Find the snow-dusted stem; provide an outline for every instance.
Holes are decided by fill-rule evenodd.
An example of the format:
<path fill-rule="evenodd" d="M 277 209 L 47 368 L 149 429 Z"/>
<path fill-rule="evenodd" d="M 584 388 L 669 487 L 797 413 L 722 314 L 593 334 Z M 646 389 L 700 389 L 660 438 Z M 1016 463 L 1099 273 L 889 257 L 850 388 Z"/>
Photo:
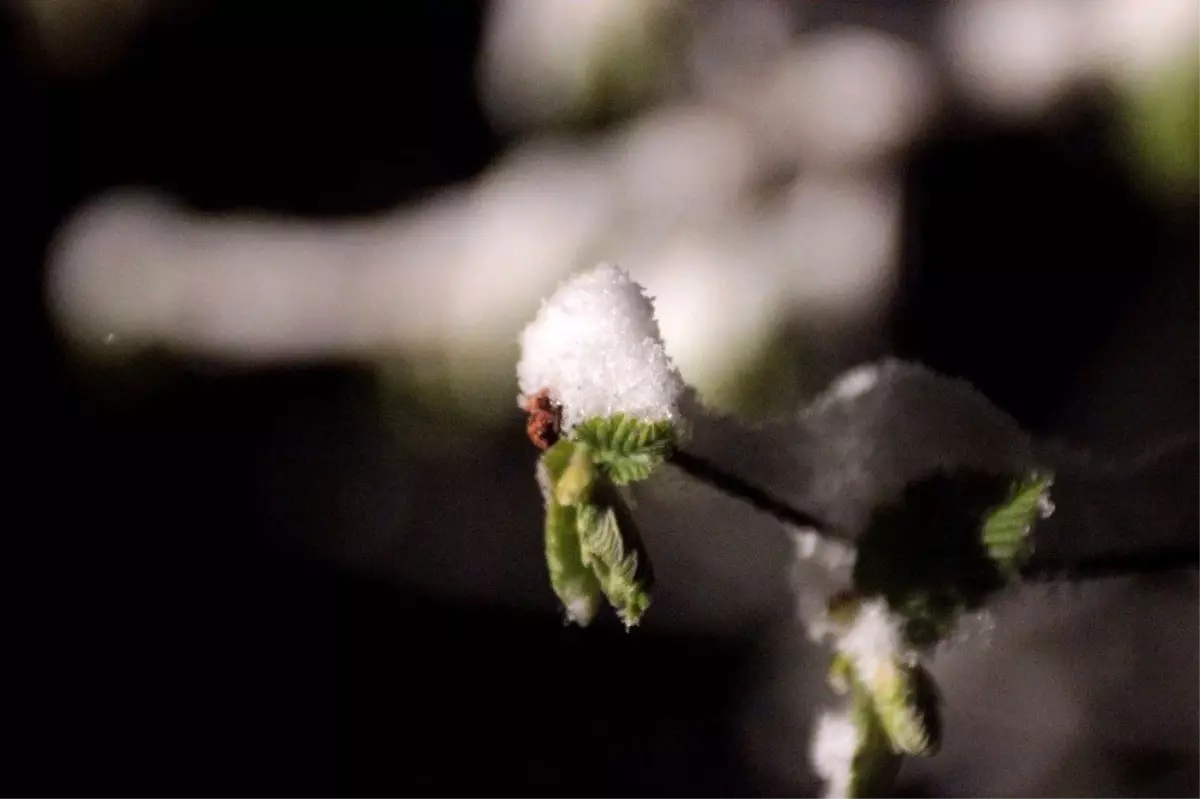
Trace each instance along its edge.
<path fill-rule="evenodd" d="M 682 449 L 675 449 L 668 458 L 669 462 L 692 477 L 709 485 L 729 496 L 748 503 L 757 509 L 792 527 L 808 529 L 825 537 L 839 538 L 827 524 L 812 514 L 792 506 L 760 487 L 756 486 L 729 472 L 707 459 Z"/>
<path fill-rule="evenodd" d="M 1116 551 L 1102 552 L 1076 557 L 1061 555 L 1034 555 L 1019 569 L 1022 580 L 1043 582 L 1074 582 L 1130 576 L 1157 574 L 1200 567 L 1200 541 L 1185 545 L 1146 547 Z M 833 529 L 829 525 L 805 510 L 794 507 L 766 490 L 747 481 L 707 459 L 683 449 L 676 449 L 668 457 L 669 462 L 692 477 L 705 483 L 730 497 L 744 502 L 792 527 L 804 528 L 825 538 L 848 540 L 848 536 Z"/>

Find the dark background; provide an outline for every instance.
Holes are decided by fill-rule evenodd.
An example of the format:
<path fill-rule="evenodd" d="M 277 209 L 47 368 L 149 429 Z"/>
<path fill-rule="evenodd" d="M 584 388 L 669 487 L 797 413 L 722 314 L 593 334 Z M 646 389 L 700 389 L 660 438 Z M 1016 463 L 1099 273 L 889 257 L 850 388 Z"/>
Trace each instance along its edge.
<path fill-rule="evenodd" d="M 482 25 L 482 7 L 466 3 L 253 4 L 215 0 L 152 19 L 112 69 L 63 75 L 30 58 L 17 13 L 1 12 L 0 95 L 7 132 L 3 261 L 17 300 L 9 381 L 15 449 L 6 661 L 4 792 L 44 795 L 733 794 L 790 793 L 744 766 L 731 697 L 758 656 L 755 630 L 736 637 L 563 628 L 557 615 L 434 598 L 405 585 L 344 569 L 298 544 L 330 520 L 304 493 L 347 462 L 403 460 L 382 432 L 394 424 L 363 368 L 333 363 L 238 370 L 163 351 L 113 368 L 82 363 L 56 329 L 43 301 L 44 252 L 56 228 L 79 203 L 107 187 L 133 184 L 162 188 L 198 211 L 268 209 L 322 220 L 385 209 L 478 174 L 508 145 L 478 107 L 473 63 Z M 986 122 L 954 107 L 938 132 L 903 156 L 905 211 L 900 299 L 884 324 L 893 352 L 969 380 L 1034 433 L 1120 454 L 1197 427 L 1197 207 L 1194 194 L 1164 202 L 1145 191 L 1100 140 L 1112 120 L 1100 93 L 1075 99 L 1052 130 Z M 533 458 L 515 412 L 510 426 L 480 442 L 478 461 L 505 490 L 521 491 Z M 475 472 L 404 471 L 429 508 L 407 520 L 413 536 L 438 536 L 453 522 L 441 511 Z M 1169 774 L 1163 793 L 1197 794 L 1195 748 L 1139 754 L 1121 790 L 1139 791 L 1140 769 Z M 138 369 L 158 374 L 157 388 L 114 403 L 107 398 L 136 388 Z M 536 497 L 522 496 L 507 513 L 536 530 Z M 911 795 L 954 790 L 910 781 L 900 787 Z M 1171 499 L 1195 510 L 1193 480 Z"/>

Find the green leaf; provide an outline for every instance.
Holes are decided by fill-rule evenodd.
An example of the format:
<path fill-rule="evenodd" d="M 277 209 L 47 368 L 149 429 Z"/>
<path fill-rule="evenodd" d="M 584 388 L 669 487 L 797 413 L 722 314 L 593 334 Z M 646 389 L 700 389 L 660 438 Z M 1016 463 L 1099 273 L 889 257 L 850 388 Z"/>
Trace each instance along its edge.
<path fill-rule="evenodd" d="M 544 470 L 547 479 L 551 484 L 550 489 L 551 491 L 568 467 L 577 447 L 576 443 L 567 439 L 561 439 L 541 454 L 539 461 L 540 468 Z"/>
<path fill-rule="evenodd" d="M 602 591 L 627 627 L 632 627 L 638 623 L 651 603 L 650 591 L 653 586 L 653 573 L 649 558 L 633 520 L 622 500 L 610 484 L 598 481 L 595 493 L 596 503 L 578 506 L 577 520 L 581 550 L 581 562 L 595 573 Z"/>
<path fill-rule="evenodd" d="M 846 791 L 847 797 L 882 797 L 891 795 L 892 787 L 902 762 L 902 755 L 893 749 L 889 737 L 870 695 L 856 680 L 852 687 L 852 717 L 859 736 L 858 745 L 851 764 L 850 778 Z"/>
<path fill-rule="evenodd" d="M 931 675 L 919 665 L 892 663 L 886 667 L 865 687 L 872 697 L 876 712 L 893 748 L 898 752 L 921 756 L 931 756 L 940 749 L 941 734 L 940 699 Z"/>
<path fill-rule="evenodd" d="M 1028 549 L 1028 537 L 1051 478 L 1047 474 L 1003 475 L 962 471 L 950 473 L 938 472 L 907 486 L 897 500 L 877 508 L 858 541 L 854 573 L 854 589 L 863 597 L 880 596 L 905 620 L 904 634 L 909 644 L 919 648 L 931 646 L 951 632 L 961 612 L 980 609 L 995 592 L 1009 585 Z"/>
<path fill-rule="evenodd" d="M 992 559 L 1007 575 L 1015 572 L 1028 551 L 1028 536 L 1034 524 L 1038 520 L 1052 481 L 1048 475 L 1033 473 L 1014 482 L 1005 501 L 991 509 L 985 514 L 982 527 L 982 540 Z"/>
<path fill-rule="evenodd" d="M 593 461 L 614 484 L 620 485 L 644 479 L 665 459 L 675 441 L 675 429 L 669 421 L 648 422 L 623 414 L 616 414 L 606 417 L 594 417 L 578 424 L 572 431 L 572 439 L 588 446 Z"/>
<path fill-rule="evenodd" d="M 583 444 L 578 444 L 574 448 L 566 465 L 559 475 L 554 487 L 555 500 L 564 505 L 575 505 L 586 503 L 590 494 L 595 473 L 588 447 Z"/>
<path fill-rule="evenodd" d="M 545 552 L 552 589 L 562 604 L 569 620 L 585 628 L 593 620 L 599 608 L 602 590 L 597 576 L 583 561 L 578 529 L 577 513 L 574 507 L 563 505 L 552 499 L 546 505 Z"/>
<path fill-rule="evenodd" d="M 845 651 L 836 651 L 828 673 L 828 682 L 836 693 L 843 694 L 852 689 L 865 691 L 869 695 L 893 749 L 898 752 L 922 756 L 931 756 L 940 748 L 941 734 L 940 696 L 931 675 L 917 663 L 909 663 L 897 655 L 883 662 L 875 661 L 868 666 L 870 673 L 864 673 L 855 657 Z M 843 616 L 840 625 L 853 624 L 858 602 L 844 595 L 831 598 L 829 605 Z"/>
<path fill-rule="evenodd" d="M 539 474 L 546 505 L 545 528 L 545 553 L 552 589 L 562 604 L 570 621 L 586 627 L 598 612 L 602 592 L 598 578 L 584 562 L 579 537 L 576 506 L 558 501 L 565 475 L 568 475 L 582 448 L 567 440 L 560 440 L 543 454 L 539 462 Z"/>
<path fill-rule="evenodd" d="M 612 483 L 596 472 L 593 459 L 595 450 L 585 442 L 562 439 L 543 453 L 539 462 L 539 476 L 546 504 L 546 554 L 552 587 L 566 609 L 569 619 L 585 627 L 594 617 L 602 593 L 628 627 L 637 624 L 649 606 L 653 576 L 649 558 L 631 514 Z M 625 443 L 638 436 L 625 433 Z"/>

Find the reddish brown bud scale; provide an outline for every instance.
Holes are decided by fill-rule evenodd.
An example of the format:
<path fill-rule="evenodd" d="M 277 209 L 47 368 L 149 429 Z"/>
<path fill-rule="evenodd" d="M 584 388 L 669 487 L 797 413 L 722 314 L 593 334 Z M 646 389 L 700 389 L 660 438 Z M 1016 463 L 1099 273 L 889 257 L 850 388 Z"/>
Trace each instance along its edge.
<path fill-rule="evenodd" d="M 526 426 L 528 436 L 534 445 L 540 449 L 544 450 L 550 447 L 559 439 L 561 432 L 561 408 L 550 399 L 549 389 L 543 389 L 536 394 L 527 397 L 524 406 L 525 411 L 529 414 Z"/>

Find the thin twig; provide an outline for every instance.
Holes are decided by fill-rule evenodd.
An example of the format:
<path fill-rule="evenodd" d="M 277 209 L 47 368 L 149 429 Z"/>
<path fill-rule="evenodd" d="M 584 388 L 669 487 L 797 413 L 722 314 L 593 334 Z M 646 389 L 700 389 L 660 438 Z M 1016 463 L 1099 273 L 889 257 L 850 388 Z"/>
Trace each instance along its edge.
<path fill-rule="evenodd" d="M 669 457 L 670 462 L 691 476 L 734 498 L 739 499 L 789 525 L 810 529 L 821 535 L 835 537 L 829 525 L 807 512 L 797 509 L 763 489 L 723 469 L 709 460 L 681 449 L 674 449 Z"/>
<path fill-rule="evenodd" d="M 1060 556 L 1033 556 L 1021 569 L 1021 577 L 1028 581 L 1058 581 L 1075 582 L 1128 576 L 1157 574 L 1200 567 L 1200 544 L 1184 545 L 1098 553 L 1080 558 L 1067 558 Z"/>
<path fill-rule="evenodd" d="M 1021 577 L 1027 581 L 1042 582 L 1060 581 L 1073 582 L 1128 576 L 1156 574 L 1200 567 L 1200 544 L 1099 553 L 1075 558 L 1050 555 L 1036 555 L 1021 568 Z M 743 501 L 788 525 L 809 529 L 824 537 L 841 538 L 829 525 L 808 512 L 796 508 L 765 490 L 723 469 L 712 461 L 681 449 L 675 449 L 669 457 L 669 461 L 686 473 L 733 498 Z"/>

